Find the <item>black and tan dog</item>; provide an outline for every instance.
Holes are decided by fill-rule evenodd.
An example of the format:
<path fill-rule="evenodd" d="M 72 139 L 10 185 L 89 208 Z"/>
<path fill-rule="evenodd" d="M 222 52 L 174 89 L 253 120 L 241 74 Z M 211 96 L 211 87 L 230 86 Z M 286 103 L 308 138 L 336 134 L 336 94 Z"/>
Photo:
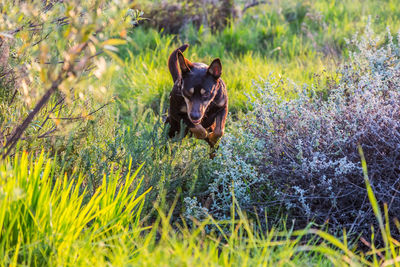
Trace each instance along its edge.
<path fill-rule="evenodd" d="M 220 59 L 214 59 L 210 66 L 202 63 L 192 63 L 181 54 L 183 53 L 189 45 L 185 44 L 171 53 L 168 62 L 168 66 L 174 82 L 174 86 L 170 94 L 170 104 L 168 117 L 166 123 L 170 124 L 169 136 L 173 138 L 180 130 L 182 119 L 186 126 L 185 135 L 190 131 L 196 138 L 206 140 L 212 148 L 224 133 L 226 119 L 228 112 L 228 97 L 225 84 L 220 77 L 222 72 L 222 67 Z"/>

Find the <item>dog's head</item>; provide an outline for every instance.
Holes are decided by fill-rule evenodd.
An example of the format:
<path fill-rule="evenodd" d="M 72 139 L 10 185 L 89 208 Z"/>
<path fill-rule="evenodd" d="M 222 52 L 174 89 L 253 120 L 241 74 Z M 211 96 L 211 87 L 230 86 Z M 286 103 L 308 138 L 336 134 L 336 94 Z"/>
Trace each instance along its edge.
<path fill-rule="evenodd" d="M 222 72 L 222 67 L 220 59 L 214 59 L 210 65 L 208 66 L 202 63 L 193 63 L 184 57 L 182 53 L 178 49 L 177 58 L 179 63 L 181 76 L 181 93 L 185 100 L 187 112 L 188 116 L 192 123 L 196 125 L 201 123 L 207 108 L 214 98 L 221 84 L 219 80 Z"/>

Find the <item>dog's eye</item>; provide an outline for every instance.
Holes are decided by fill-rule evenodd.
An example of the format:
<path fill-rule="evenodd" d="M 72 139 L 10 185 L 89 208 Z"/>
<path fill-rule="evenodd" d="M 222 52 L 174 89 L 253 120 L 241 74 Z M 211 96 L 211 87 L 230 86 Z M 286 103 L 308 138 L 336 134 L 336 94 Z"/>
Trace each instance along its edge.
<path fill-rule="evenodd" d="M 184 96 L 189 98 L 189 97 L 193 96 L 194 90 L 194 88 L 189 88 L 191 89 L 185 89 L 183 90 L 183 94 Z"/>
<path fill-rule="evenodd" d="M 208 97 L 210 94 L 210 92 L 205 90 L 206 89 L 201 89 L 200 92 L 203 97 Z"/>

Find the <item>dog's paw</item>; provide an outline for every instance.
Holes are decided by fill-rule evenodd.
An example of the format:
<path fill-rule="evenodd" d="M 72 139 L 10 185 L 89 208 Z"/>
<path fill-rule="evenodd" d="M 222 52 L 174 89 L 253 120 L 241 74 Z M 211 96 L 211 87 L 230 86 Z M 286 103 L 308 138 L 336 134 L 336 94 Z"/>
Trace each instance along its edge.
<path fill-rule="evenodd" d="M 203 139 L 207 138 L 208 134 L 207 130 L 204 129 L 203 126 L 199 125 L 194 126 L 196 127 L 190 128 L 190 130 L 197 139 Z"/>

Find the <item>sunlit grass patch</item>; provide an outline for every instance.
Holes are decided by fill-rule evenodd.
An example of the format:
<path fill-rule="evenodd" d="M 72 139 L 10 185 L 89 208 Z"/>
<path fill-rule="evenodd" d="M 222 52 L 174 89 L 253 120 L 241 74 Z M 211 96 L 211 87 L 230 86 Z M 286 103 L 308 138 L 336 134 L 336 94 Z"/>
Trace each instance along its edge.
<path fill-rule="evenodd" d="M 209 65 L 214 57 L 221 57 L 223 68 L 223 78 L 227 85 L 229 97 L 230 112 L 244 111 L 249 108 L 247 95 L 254 92 L 253 82 L 268 77 L 272 73 L 284 75 L 299 83 L 312 83 L 316 77 L 315 73 L 319 73 L 328 76 L 334 73 L 336 66 L 332 58 L 324 59 L 315 54 L 311 54 L 307 56 L 300 56 L 295 60 L 289 61 L 285 59 L 279 60 L 262 55 L 256 52 L 248 52 L 242 55 L 236 55 L 227 51 L 221 55 L 209 53 L 201 57 L 203 47 L 199 45 L 194 45 L 189 47 L 185 55 L 189 59 L 194 62 L 203 62 Z M 165 102 L 173 85 L 167 65 L 167 60 L 171 52 L 180 45 L 171 41 L 169 37 L 158 37 L 154 47 L 150 45 L 142 48 L 141 52 L 137 55 L 128 50 L 143 40 L 135 40 L 136 36 L 126 48 L 127 57 L 124 68 L 117 74 L 115 83 L 117 95 L 123 111 L 129 109 L 129 105 L 138 105 L 144 107 L 150 107 L 157 111 L 163 97 Z M 137 39 L 143 34 L 139 29 Z"/>
<path fill-rule="evenodd" d="M 291 265 L 314 266 L 386 266 L 398 264 L 399 243 L 390 236 L 388 221 L 381 213 L 374 198 L 371 187 L 366 182 L 372 205 L 381 224 L 381 230 L 386 238 L 386 246 L 379 249 L 375 248 L 373 242 L 369 250 L 363 251 L 357 250 L 352 241 L 348 240 L 345 233 L 342 237 L 335 237 L 322 230 L 314 229 L 312 224 L 304 230 L 295 230 L 283 220 L 280 226 L 267 228 L 260 227 L 265 223 L 258 220 L 252 220 L 242 211 L 234 197 L 231 210 L 232 218 L 224 221 L 215 221 L 210 217 L 200 222 L 182 219 L 171 224 L 175 203 L 164 213 L 157 204 L 158 217 L 150 226 L 139 218 L 146 193 L 141 195 L 136 194 L 140 187 L 140 180 L 135 183 L 139 170 L 120 181 L 118 172 L 107 178 L 93 196 L 86 197 L 82 176 L 76 181 L 72 181 L 55 171 L 54 163 L 43 154 L 36 160 L 30 160 L 27 152 L 23 154 L 0 164 L 0 223 L 1 229 L 0 236 L 2 265 L 57 266 L 63 265 L 72 266 L 129 266 L 133 265 L 148 266 L 283 266 Z"/>
<path fill-rule="evenodd" d="M 37 160 L 29 159 L 27 152 L 0 163 L 0 209 L 0 256 L 5 264 L 14 266 L 18 263 L 37 266 L 81 263 L 85 263 L 91 255 L 82 252 L 83 250 L 92 251 L 104 250 L 113 244 L 115 238 L 133 238 L 138 236 L 141 231 L 139 220 L 144 198 L 148 191 L 140 195 L 136 194 L 142 180 L 135 182 L 136 187 L 132 187 L 139 170 L 133 174 L 128 173 L 121 181 L 119 173 L 113 173 L 108 177 L 104 176 L 102 184 L 92 196 L 88 193 L 83 183 L 85 177 L 79 174 L 78 179 L 71 179 L 56 170 L 56 161 L 47 159 L 43 152 Z M 99 255 L 99 261 L 104 260 L 105 255 Z"/>

